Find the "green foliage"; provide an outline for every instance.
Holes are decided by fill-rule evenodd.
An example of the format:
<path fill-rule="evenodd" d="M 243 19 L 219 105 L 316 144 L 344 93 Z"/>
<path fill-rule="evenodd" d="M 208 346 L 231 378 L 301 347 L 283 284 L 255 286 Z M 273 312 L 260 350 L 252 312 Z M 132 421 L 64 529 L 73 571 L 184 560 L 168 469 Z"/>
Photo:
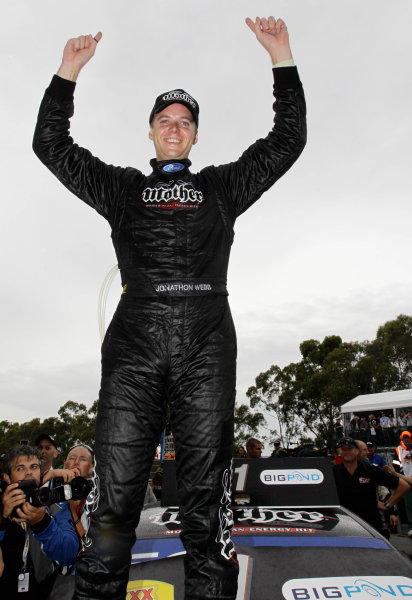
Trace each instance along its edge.
<path fill-rule="evenodd" d="M 248 406 L 244 404 L 242 404 L 235 407 L 234 421 L 235 425 L 235 447 L 241 445 L 245 446 L 246 442 L 250 437 L 255 437 L 258 433 L 259 426 L 264 426 L 265 422 L 265 419 L 262 413 L 256 412 L 251 412 Z"/>
<path fill-rule="evenodd" d="M 271 366 L 269 370 L 256 376 L 255 386 L 250 387 L 247 393 L 252 410 L 257 407 L 276 417 L 278 422 L 278 428 L 271 433 L 281 438 L 282 445 L 286 446 L 300 434 L 302 440 L 307 438 L 309 431 L 318 445 L 334 445 L 334 422 L 339 415 L 341 405 L 358 395 L 412 387 L 412 317 L 401 315 L 396 320 L 388 322 L 379 328 L 375 340 L 371 342 L 343 342 L 339 336 L 326 336 L 322 342 L 312 339 L 300 343 L 301 361 L 286 366 L 282 369 L 276 365 Z"/>
<path fill-rule="evenodd" d="M 34 419 L 28 422 L 22 424 L 5 421 L 0 421 L 0 451 L 4 452 L 12 446 L 19 443 L 23 440 L 28 440 L 31 445 L 33 445 L 38 435 L 46 433 L 50 435 L 56 439 L 59 445 L 60 453 L 55 466 L 62 463 L 66 456 L 68 451 L 75 443 L 80 442 L 93 446 L 94 442 L 94 432 L 97 409 L 97 401 L 95 401 L 90 409 L 87 409 L 85 405 L 76 403 L 72 401 L 68 401 L 58 411 L 58 417 L 48 417 L 41 422 L 39 418 Z"/>

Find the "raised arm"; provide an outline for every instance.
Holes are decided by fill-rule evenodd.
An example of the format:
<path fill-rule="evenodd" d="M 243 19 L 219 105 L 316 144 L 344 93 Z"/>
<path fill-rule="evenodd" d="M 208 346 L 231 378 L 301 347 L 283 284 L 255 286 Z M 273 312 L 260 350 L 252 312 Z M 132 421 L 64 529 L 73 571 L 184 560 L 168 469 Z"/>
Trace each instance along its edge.
<path fill-rule="evenodd" d="M 87 150 L 75 144 L 70 134 L 70 120 L 74 111 L 74 93 L 77 77 L 81 70 L 94 55 L 97 44 L 103 35 L 99 32 L 94 38 L 90 35 L 70 39 L 65 46 L 61 66 L 47 89 L 41 104 L 33 140 L 33 150 L 46 167 L 73 193 L 110 221 L 110 216 L 124 188 L 124 177 L 130 170 L 105 164 Z"/>
<path fill-rule="evenodd" d="M 76 38 L 69 39 L 64 49 L 62 63 L 57 73 L 62 78 L 75 82 L 81 70 L 94 55 L 98 43 L 102 37 L 102 33 L 98 32 L 94 38 L 91 34 L 87 35 L 82 35 Z"/>
<path fill-rule="evenodd" d="M 225 190 L 224 196 L 230 200 L 229 211 L 232 220 L 244 212 L 290 168 L 300 155 L 306 143 L 306 108 L 303 90 L 290 48 L 288 31 L 283 20 L 270 17 L 266 19 L 256 18 L 255 22 L 248 18 L 245 22 L 268 53 L 272 59 L 273 69 L 275 102 L 273 106 L 275 113 L 274 126 L 266 137 L 258 140 L 245 151 L 237 161 L 217 167 L 217 172 L 221 179 Z"/>
<path fill-rule="evenodd" d="M 270 55 L 272 60 L 272 64 L 275 65 L 285 60 L 289 60 L 293 58 L 290 48 L 288 31 L 285 22 L 280 18 L 276 20 L 272 15 L 266 19 L 257 17 L 254 22 L 250 18 L 246 18 L 246 23 L 250 29 L 255 35 L 257 39 Z"/>

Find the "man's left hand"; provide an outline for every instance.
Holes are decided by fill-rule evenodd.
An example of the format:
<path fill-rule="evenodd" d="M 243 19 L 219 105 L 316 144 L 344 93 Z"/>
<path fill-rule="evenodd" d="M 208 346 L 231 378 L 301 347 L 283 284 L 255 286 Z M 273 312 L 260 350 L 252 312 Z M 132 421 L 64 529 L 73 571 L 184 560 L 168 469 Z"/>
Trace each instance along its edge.
<path fill-rule="evenodd" d="M 261 44 L 269 53 L 272 59 L 274 65 L 279 62 L 284 60 L 291 59 L 292 55 L 289 43 L 289 37 L 286 25 L 282 19 L 275 19 L 272 15 L 268 19 L 257 17 L 254 21 L 249 18 L 246 19 L 246 23 Z"/>
<path fill-rule="evenodd" d="M 25 522 L 29 525 L 34 525 L 40 522 L 43 518 L 46 512 L 46 507 L 35 507 L 28 503 L 29 502 L 25 502 L 22 506 L 16 509 L 16 512 L 19 518 L 13 518 L 13 521 L 18 522 Z"/>

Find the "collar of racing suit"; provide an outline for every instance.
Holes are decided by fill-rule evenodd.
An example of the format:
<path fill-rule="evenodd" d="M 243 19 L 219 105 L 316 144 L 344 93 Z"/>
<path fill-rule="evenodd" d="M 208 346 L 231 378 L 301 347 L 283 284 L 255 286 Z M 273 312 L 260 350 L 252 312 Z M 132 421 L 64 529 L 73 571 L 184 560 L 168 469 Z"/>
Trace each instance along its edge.
<path fill-rule="evenodd" d="M 153 170 L 153 174 L 165 176 L 170 175 L 174 175 L 179 172 L 182 175 L 188 173 L 190 165 L 192 164 L 190 160 L 186 158 L 182 159 L 170 159 L 159 161 L 154 158 L 150 160 L 150 164 Z"/>

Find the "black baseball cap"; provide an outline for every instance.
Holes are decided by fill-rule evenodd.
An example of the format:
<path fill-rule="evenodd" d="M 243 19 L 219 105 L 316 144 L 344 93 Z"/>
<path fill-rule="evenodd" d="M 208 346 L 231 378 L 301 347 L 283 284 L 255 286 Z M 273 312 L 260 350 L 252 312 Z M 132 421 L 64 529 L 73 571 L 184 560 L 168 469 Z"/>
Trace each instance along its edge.
<path fill-rule="evenodd" d="M 175 89 L 161 94 L 157 97 L 149 118 L 150 125 L 155 115 L 162 111 L 168 106 L 175 103 L 179 103 L 188 108 L 192 115 L 196 125 L 198 127 L 199 115 L 199 106 L 196 100 L 189 94 L 182 89 Z"/>
<path fill-rule="evenodd" d="M 356 441 L 352 438 L 348 437 L 344 437 L 338 442 L 337 447 L 347 446 L 351 446 L 357 448 L 357 446 Z"/>
<path fill-rule="evenodd" d="M 39 442 L 42 440 L 47 440 L 53 444 L 56 449 L 58 449 L 58 445 L 56 439 L 51 436 L 47 434 L 41 434 L 36 438 L 35 443 L 35 445 L 38 446 Z"/>
<path fill-rule="evenodd" d="M 375 444 L 373 442 L 369 441 L 367 443 L 366 441 L 366 446 L 370 448 L 373 447 L 375 447 Z"/>

